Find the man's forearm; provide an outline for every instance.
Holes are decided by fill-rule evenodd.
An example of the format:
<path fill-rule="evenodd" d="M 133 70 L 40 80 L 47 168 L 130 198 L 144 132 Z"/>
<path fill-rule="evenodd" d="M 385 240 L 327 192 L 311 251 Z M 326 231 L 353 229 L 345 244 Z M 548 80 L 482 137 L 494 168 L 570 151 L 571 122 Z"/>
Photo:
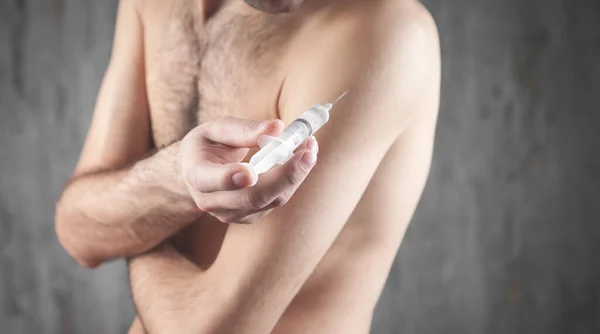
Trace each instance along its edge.
<path fill-rule="evenodd" d="M 78 261 L 87 266 L 95 266 L 108 259 L 136 254 L 146 251 L 174 233 L 182 227 L 202 215 L 186 191 L 178 169 L 179 143 L 175 143 L 152 156 L 122 170 L 93 173 L 81 176 L 72 181 L 65 190 L 57 206 L 56 223 L 57 232 L 61 241 L 65 247 Z"/>
<path fill-rule="evenodd" d="M 226 313 L 234 308 L 235 299 L 233 291 L 225 289 L 227 279 L 222 277 L 214 278 L 207 272 L 203 272 L 169 245 L 160 245 L 151 251 L 133 258 L 129 262 L 129 273 L 133 298 L 139 317 L 143 323 L 144 329 L 151 333 L 225 333 L 222 328 Z"/>

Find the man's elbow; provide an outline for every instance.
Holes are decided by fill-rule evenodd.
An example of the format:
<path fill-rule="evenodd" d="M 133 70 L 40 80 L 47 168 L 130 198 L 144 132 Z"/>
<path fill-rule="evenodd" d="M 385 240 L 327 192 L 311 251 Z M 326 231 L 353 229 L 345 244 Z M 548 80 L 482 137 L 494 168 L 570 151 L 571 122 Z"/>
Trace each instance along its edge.
<path fill-rule="evenodd" d="M 56 205 L 55 224 L 55 230 L 59 241 L 68 254 L 82 266 L 86 268 L 96 268 L 101 265 L 103 261 L 94 256 L 89 248 L 74 235 L 73 230 L 76 226 L 77 217 L 68 209 L 64 199 L 60 199 Z"/>

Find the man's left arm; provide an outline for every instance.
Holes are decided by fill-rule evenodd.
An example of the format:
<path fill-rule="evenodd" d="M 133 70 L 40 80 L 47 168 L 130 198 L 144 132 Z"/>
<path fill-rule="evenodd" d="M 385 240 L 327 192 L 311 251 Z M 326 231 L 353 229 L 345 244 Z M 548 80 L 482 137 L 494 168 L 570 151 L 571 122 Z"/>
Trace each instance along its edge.
<path fill-rule="evenodd" d="M 147 329 L 154 333 L 174 331 L 185 333 L 266 333 L 272 330 L 280 316 L 327 251 L 352 213 L 382 160 L 393 145 L 406 141 L 406 145 L 422 146 L 423 151 L 431 152 L 433 130 L 425 134 L 422 142 L 404 136 L 415 122 L 435 124 L 439 92 L 439 51 L 435 27 L 428 15 L 423 22 L 409 21 L 391 26 L 369 25 L 357 28 L 355 38 L 337 39 L 332 35 L 329 43 L 334 51 L 324 54 L 318 51 L 309 51 L 300 57 L 303 63 L 285 81 L 299 84 L 284 86 L 280 104 L 282 118 L 288 122 L 313 103 L 329 101 L 347 89 L 351 92 L 333 109 L 329 123 L 317 133 L 320 148 L 318 161 L 312 172 L 287 205 L 280 207 L 257 223 L 247 226 L 230 226 L 219 255 L 212 267 L 203 272 L 167 245 L 131 260 L 130 271 L 134 298 L 139 314 Z M 423 182 L 411 184 L 421 189 L 403 189 L 404 219 L 409 220 L 423 186 Z M 430 153 L 405 157 L 426 176 L 429 167 Z M 343 54 L 352 55 L 351 59 L 344 59 Z M 411 152 L 420 152 L 416 146 Z"/>

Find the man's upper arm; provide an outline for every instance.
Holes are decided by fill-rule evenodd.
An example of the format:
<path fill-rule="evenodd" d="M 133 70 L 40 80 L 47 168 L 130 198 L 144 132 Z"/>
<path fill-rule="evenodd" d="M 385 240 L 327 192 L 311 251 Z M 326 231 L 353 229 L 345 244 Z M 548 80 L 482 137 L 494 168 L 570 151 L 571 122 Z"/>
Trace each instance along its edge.
<path fill-rule="evenodd" d="M 365 23 L 361 26 L 339 31 L 320 42 L 331 47 L 328 52 L 312 51 L 297 57 L 303 60 L 287 78 L 280 104 L 282 117 L 287 123 L 313 103 L 326 103 L 349 88 L 349 94 L 332 110 L 330 122 L 317 133 L 320 148 L 318 161 L 311 173 L 287 205 L 275 210 L 261 221 L 249 226 L 230 226 L 224 241 L 221 253 L 207 275 L 215 275 L 215 280 L 235 289 L 236 303 L 227 311 L 235 314 L 235 320 L 226 325 L 231 333 L 243 327 L 247 332 L 265 332 L 270 330 L 298 290 L 314 269 L 333 242 L 356 206 L 383 158 L 389 149 L 414 122 L 422 124 L 422 118 L 428 118 L 434 125 L 439 91 L 439 53 L 435 28 L 430 17 L 420 18 L 409 17 L 407 22 L 389 25 Z M 428 161 L 414 161 L 423 168 L 428 168 Z M 419 196 L 420 192 L 409 189 L 409 193 Z M 419 145 L 411 135 L 411 145 Z M 429 155 L 422 155 L 422 159 L 429 160 Z M 429 139 L 424 145 L 433 145 Z"/>
<path fill-rule="evenodd" d="M 104 77 L 96 103 L 91 125 L 75 172 L 74 177 L 91 172 L 119 168 L 138 160 L 148 152 L 151 144 L 149 126 L 148 104 L 146 94 L 143 39 L 143 30 L 136 6 L 137 0 L 121 0 L 119 7 L 112 53 L 109 65 Z"/>

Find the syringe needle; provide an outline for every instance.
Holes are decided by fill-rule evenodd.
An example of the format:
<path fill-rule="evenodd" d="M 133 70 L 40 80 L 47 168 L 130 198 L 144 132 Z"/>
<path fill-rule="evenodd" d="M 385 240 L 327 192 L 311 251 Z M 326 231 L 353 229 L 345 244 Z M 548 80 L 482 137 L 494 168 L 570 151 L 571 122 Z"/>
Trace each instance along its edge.
<path fill-rule="evenodd" d="M 346 91 L 343 93 L 336 99 L 330 104 L 333 105 L 344 97 L 349 91 L 348 89 L 347 91 Z"/>

